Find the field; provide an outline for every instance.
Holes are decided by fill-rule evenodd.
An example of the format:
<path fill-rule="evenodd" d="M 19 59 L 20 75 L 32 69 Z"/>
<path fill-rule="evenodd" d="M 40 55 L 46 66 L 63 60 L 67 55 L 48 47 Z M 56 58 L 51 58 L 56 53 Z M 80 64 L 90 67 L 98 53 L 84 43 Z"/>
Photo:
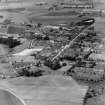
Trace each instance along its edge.
<path fill-rule="evenodd" d="M 81 105 L 82 103 L 83 97 L 86 92 L 87 88 L 86 86 L 81 86 L 76 83 L 71 77 L 64 77 L 57 75 L 48 75 L 50 76 L 45 76 L 38 78 L 22 78 L 24 77 L 12 79 L 6 80 L 1 80 L 0 83 L 0 88 L 6 88 L 12 90 L 12 91 L 23 99 L 24 99 L 27 104 L 28 105 L 36 105 L 34 104 L 41 105 L 73 105 Z"/>

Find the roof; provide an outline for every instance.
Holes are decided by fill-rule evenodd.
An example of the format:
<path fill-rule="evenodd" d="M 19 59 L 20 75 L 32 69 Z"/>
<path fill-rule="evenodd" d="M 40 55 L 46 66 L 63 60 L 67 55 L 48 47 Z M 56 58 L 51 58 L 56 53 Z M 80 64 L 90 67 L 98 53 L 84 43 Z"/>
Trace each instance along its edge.
<path fill-rule="evenodd" d="M 43 48 L 41 48 L 35 47 L 37 48 L 29 49 L 25 49 L 22 51 L 18 53 L 12 54 L 14 56 L 28 56 L 34 53 L 36 53 L 42 51 Z"/>

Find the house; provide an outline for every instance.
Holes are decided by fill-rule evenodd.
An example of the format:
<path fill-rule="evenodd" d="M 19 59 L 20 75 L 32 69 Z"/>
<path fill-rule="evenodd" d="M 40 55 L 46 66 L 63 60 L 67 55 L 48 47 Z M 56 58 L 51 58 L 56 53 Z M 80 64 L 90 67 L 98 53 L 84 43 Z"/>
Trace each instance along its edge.
<path fill-rule="evenodd" d="M 64 8 L 93 8 L 93 0 L 63 0 L 62 3 L 61 3 Z"/>
<path fill-rule="evenodd" d="M 24 26 L 14 25 L 10 25 L 12 24 L 8 25 L 7 33 L 10 34 L 21 34 L 25 32 L 25 27 Z"/>

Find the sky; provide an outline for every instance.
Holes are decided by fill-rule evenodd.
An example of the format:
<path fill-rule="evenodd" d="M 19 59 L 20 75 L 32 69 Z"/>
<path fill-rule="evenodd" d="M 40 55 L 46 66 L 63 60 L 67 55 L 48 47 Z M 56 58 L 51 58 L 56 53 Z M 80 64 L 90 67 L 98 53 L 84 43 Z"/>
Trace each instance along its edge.
<path fill-rule="evenodd" d="M 94 0 L 92 1 L 99 2 L 105 2 L 105 0 Z"/>

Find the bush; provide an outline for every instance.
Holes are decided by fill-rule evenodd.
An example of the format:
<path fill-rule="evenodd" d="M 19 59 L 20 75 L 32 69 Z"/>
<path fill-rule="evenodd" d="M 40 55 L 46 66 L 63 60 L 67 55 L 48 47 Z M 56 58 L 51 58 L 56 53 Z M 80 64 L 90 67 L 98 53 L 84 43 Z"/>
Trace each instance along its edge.
<path fill-rule="evenodd" d="M 29 69 L 31 68 L 24 68 L 18 71 L 19 76 L 23 76 L 32 77 L 37 77 L 42 76 L 44 71 L 40 70 L 30 71 Z"/>

